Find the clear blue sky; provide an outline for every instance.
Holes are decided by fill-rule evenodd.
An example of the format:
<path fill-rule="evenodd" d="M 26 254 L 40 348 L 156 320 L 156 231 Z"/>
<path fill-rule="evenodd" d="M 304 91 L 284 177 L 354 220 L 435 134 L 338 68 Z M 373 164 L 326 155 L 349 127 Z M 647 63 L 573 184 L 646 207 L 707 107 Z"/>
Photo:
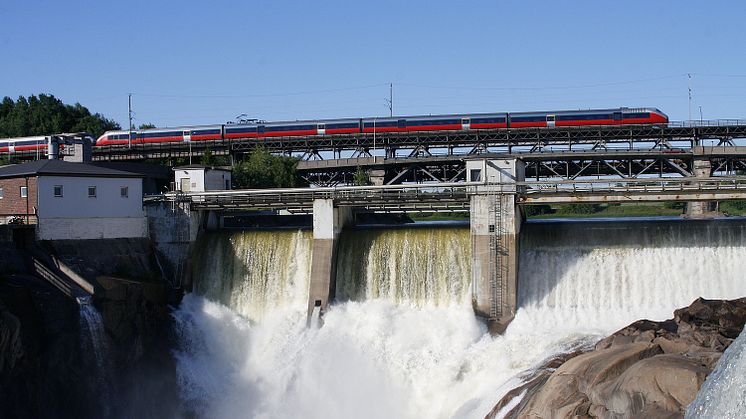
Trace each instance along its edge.
<path fill-rule="evenodd" d="M 627 106 L 657 106 L 676 120 L 688 118 L 687 73 L 692 73 L 692 117 L 698 119 L 700 105 L 705 118 L 746 118 L 746 32 L 743 21 L 746 5 L 742 0 L 713 2 L 701 1 L 377 1 L 364 3 L 352 1 L 120 1 L 3 0 L 0 4 L 0 97 L 50 93 L 69 103 L 78 102 L 126 126 L 128 92 L 132 92 L 136 124 L 149 122 L 161 126 L 225 122 L 243 113 L 267 120 L 387 115 L 388 82 L 393 82 L 395 114 L 417 114 L 561 109 Z"/>

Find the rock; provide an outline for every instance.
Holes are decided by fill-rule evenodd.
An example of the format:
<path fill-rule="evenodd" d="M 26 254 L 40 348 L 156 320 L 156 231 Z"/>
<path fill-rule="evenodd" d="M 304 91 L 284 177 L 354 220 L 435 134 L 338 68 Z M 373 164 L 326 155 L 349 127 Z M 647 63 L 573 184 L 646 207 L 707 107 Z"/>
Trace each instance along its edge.
<path fill-rule="evenodd" d="M 594 350 L 569 359 L 548 377 L 533 381 L 532 389 L 515 409 L 507 414 L 508 418 L 559 418 L 582 417 L 607 418 L 681 418 L 688 404 L 693 401 L 700 387 L 719 359 L 723 352 L 742 331 L 746 322 L 746 298 L 728 301 L 708 300 L 699 298 L 688 307 L 675 310 L 673 319 L 661 322 L 642 320 L 633 323 L 597 343 Z"/>

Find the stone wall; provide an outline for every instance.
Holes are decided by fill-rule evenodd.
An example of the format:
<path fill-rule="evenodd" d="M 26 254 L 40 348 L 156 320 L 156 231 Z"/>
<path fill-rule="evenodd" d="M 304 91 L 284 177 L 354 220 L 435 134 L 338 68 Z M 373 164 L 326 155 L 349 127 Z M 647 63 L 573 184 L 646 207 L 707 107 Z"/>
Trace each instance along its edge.
<path fill-rule="evenodd" d="M 38 223 L 37 236 L 38 240 L 74 240 L 128 238 L 144 238 L 148 236 L 147 221 L 146 217 L 133 217 L 119 218 L 99 217 L 97 218 L 39 218 Z"/>

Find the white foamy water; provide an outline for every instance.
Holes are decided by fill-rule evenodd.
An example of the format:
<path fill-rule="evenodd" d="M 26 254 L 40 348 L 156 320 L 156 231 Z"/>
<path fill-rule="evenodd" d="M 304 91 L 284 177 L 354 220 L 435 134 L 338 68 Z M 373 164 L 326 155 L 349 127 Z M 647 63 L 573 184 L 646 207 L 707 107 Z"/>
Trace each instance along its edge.
<path fill-rule="evenodd" d="M 442 234 L 394 232 L 341 246 L 339 259 L 359 266 L 343 268 L 336 279 L 347 298 L 332 305 L 321 328 L 306 328 L 306 302 L 307 280 L 285 281 L 277 304 L 264 304 L 260 317 L 248 316 L 243 293 L 266 294 L 267 281 L 254 281 L 251 287 L 238 284 L 231 272 L 201 279 L 219 282 L 209 288 L 223 290 L 216 302 L 199 295 L 188 295 L 174 315 L 178 326 L 180 347 L 176 353 L 179 383 L 186 408 L 205 418 L 257 417 L 262 418 L 306 417 L 311 418 L 451 418 L 484 417 L 507 391 L 520 384 L 519 375 L 549 356 L 591 342 L 639 318 L 668 319 L 675 308 L 687 305 L 698 297 L 734 298 L 746 295 L 746 280 L 738 271 L 738 262 L 746 257 L 746 247 L 624 248 L 577 251 L 569 248 L 525 249 L 521 259 L 519 309 L 505 336 L 490 337 L 482 323 L 474 317 L 469 300 L 469 268 L 453 268 L 470 259 L 469 248 L 460 244 L 464 230 L 452 232 L 457 238 Z M 285 246 L 295 233 L 279 233 L 284 237 L 276 245 L 295 250 L 296 261 L 309 261 L 309 246 Z M 395 259 L 420 264 L 419 269 L 397 268 Z M 435 249 L 446 250 L 444 258 L 433 257 Z M 371 252 L 391 256 L 370 259 Z M 215 264 L 216 255 L 204 255 Z M 275 252 L 266 248 L 254 252 Z"/>
<path fill-rule="evenodd" d="M 97 403 L 99 411 L 102 417 L 108 417 L 111 412 L 110 404 L 112 393 L 111 370 L 109 360 L 110 355 L 108 342 L 101 315 L 93 305 L 90 297 L 78 297 L 81 335 L 81 350 L 94 361 L 90 373 L 95 382 L 95 392 L 92 398 Z"/>
<path fill-rule="evenodd" d="M 713 371 L 707 378 L 696 398 L 687 409 L 685 417 L 691 419 L 707 419 L 711 418 L 730 419 L 739 419 L 746 416 L 746 329 L 744 329 L 736 340 L 730 345 L 721 358 Z"/>

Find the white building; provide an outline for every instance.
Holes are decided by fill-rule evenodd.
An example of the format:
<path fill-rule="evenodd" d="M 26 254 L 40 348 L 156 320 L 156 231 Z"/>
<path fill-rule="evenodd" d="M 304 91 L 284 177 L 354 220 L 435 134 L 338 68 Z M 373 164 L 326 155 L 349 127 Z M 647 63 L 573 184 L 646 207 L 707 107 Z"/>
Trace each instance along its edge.
<path fill-rule="evenodd" d="M 175 185 L 176 190 L 184 192 L 200 192 L 220 190 L 231 190 L 232 175 L 230 167 L 213 167 L 201 165 L 189 165 L 189 166 L 174 167 Z"/>
<path fill-rule="evenodd" d="M 147 237 L 147 221 L 143 210 L 142 181 L 143 175 L 105 168 L 82 163 L 74 163 L 57 160 L 39 160 L 33 162 L 8 166 L 0 168 L 0 183 L 23 185 L 20 194 L 6 194 L 2 199 L 10 199 L 5 204 L 19 216 L 23 217 L 29 222 L 37 221 L 37 238 L 41 240 L 51 240 Z"/>

